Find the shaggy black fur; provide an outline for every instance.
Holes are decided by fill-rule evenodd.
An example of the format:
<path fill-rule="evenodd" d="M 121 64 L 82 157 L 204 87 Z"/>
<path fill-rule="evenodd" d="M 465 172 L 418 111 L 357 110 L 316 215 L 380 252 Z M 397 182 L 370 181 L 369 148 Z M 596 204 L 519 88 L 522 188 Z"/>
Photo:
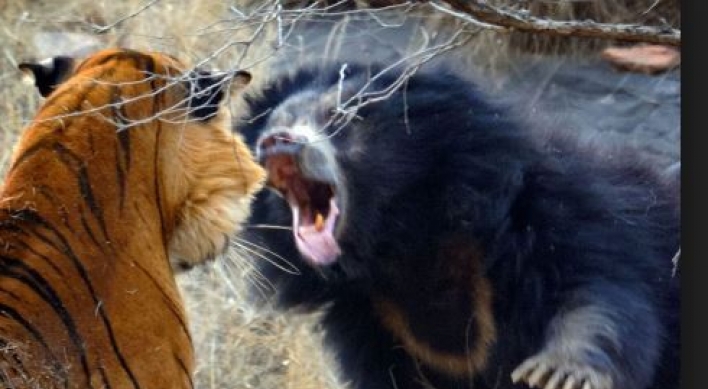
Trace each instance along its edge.
<path fill-rule="evenodd" d="M 342 253 L 333 265 L 316 267 L 299 254 L 290 230 L 250 228 L 247 238 L 296 264 L 302 274 L 291 275 L 262 260 L 259 268 L 275 286 L 277 302 L 283 307 L 327 307 L 322 324 L 346 380 L 356 389 L 409 388 L 525 388 L 529 380 L 561 389 L 567 379 L 590 383 L 593 389 L 678 389 L 679 352 L 679 275 L 672 276 L 672 259 L 679 246 L 679 216 L 678 183 L 668 181 L 628 151 L 603 146 L 601 142 L 580 140 L 570 132 L 538 131 L 515 116 L 506 105 L 492 101 L 470 83 L 440 69 L 422 69 L 388 99 L 362 107 L 345 127 L 321 129 L 331 115 L 340 85 L 346 97 L 359 90 L 378 71 L 377 67 L 349 65 L 342 82 L 339 64 L 305 68 L 272 83 L 261 92 L 247 97 L 252 113 L 236 125 L 252 146 L 274 127 L 283 132 L 304 123 L 329 135 L 292 153 L 305 171 L 312 160 L 302 157 L 306 150 L 335 154 L 324 168 L 336 175 L 335 190 L 342 213 L 337 221 L 336 238 Z M 287 202 L 270 190 L 259 193 L 250 223 L 290 226 L 293 219 Z M 396 71 L 373 80 L 366 91 L 383 90 L 399 76 Z M 527 368 L 516 372 L 521 382 L 512 384 L 511 373 L 526 361 Z"/>

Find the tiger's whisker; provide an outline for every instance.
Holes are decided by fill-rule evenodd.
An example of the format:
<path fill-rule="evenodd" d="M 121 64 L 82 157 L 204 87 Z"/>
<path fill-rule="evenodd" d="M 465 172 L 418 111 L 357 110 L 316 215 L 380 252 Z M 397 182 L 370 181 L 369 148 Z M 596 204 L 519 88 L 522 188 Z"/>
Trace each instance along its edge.
<path fill-rule="evenodd" d="M 223 266 L 227 266 L 231 271 L 231 267 L 236 267 L 235 271 L 238 277 L 245 277 L 249 283 L 253 285 L 263 297 L 267 296 L 269 291 L 271 291 L 275 289 L 274 285 L 249 261 L 235 260 L 231 256 L 222 261 L 221 262 Z M 241 259 L 246 256 L 238 252 L 236 253 Z M 241 247 L 234 247 L 235 251 L 241 250 Z"/>
<path fill-rule="evenodd" d="M 260 258 L 264 259 L 277 268 L 284 271 L 289 274 L 296 275 L 300 275 L 301 273 L 297 266 L 280 255 L 266 248 L 238 237 L 233 237 L 233 243 L 236 244 L 241 245 L 241 248 L 249 253 L 253 254 Z M 266 254 L 274 256 L 277 259 L 289 266 L 284 266 L 266 255 Z"/>
<path fill-rule="evenodd" d="M 243 228 L 246 229 L 268 229 L 283 230 L 292 231 L 292 227 L 286 226 L 269 225 L 265 224 L 255 224 L 253 225 L 244 225 Z"/>

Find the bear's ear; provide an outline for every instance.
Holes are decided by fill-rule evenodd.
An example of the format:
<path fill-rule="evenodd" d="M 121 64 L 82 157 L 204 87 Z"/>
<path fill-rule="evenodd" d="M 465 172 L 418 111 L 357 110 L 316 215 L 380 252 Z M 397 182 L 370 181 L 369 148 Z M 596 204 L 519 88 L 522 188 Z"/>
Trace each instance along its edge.
<path fill-rule="evenodd" d="M 232 91 L 240 89 L 246 86 L 250 83 L 252 79 L 252 75 L 248 71 L 242 70 L 237 70 L 232 76 L 231 87 Z"/>
<path fill-rule="evenodd" d="M 250 83 L 252 77 L 249 72 L 241 70 L 231 73 L 213 74 L 207 71 L 197 69 L 190 73 L 189 82 L 189 106 L 190 116 L 198 120 L 208 120 L 216 114 L 227 93 L 224 92 L 228 89 L 232 92 L 236 90 L 244 87 Z"/>
<path fill-rule="evenodd" d="M 22 71 L 29 82 L 33 82 L 43 97 L 47 97 L 51 92 L 55 90 L 57 86 L 67 79 L 71 72 L 74 64 L 74 58 L 63 56 L 58 56 L 36 63 L 27 62 L 19 64 L 18 67 Z"/>

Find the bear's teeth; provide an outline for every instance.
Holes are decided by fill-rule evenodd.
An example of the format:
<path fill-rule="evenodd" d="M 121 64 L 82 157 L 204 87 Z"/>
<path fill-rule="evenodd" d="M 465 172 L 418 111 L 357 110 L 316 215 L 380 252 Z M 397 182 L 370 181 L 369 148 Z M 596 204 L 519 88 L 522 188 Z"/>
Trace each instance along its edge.
<path fill-rule="evenodd" d="M 314 223 L 316 231 L 321 233 L 324 228 L 324 218 L 322 214 L 318 212 L 317 211 L 315 218 L 315 223 Z"/>

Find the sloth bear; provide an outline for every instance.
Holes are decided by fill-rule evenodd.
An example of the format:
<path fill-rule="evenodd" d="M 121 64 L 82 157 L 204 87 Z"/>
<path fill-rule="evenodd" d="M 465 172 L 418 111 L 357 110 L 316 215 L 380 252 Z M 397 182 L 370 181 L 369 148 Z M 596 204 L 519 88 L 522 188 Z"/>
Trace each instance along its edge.
<path fill-rule="evenodd" d="M 292 262 L 300 271 L 294 275 L 267 261 L 259 261 L 259 270 L 274 287 L 276 304 L 282 308 L 325 309 L 321 324 L 343 377 L 355 389 L 469 388 L 622 389 L 678 389 L 679 353 L 679 278 L 671 261 L 679 247 L 679 184 L 631 153 L 565 132 L 540 129 L 515 115 L 507 101 L 489 97 L 470 80 L 438 67 L 422 68 L 411 75 L 405 70 L 371 64 L 306 65 L 244 97 L 249 109 L 237 126 L 269 172 L 268 188 L 257 197 L 246 238 L 261 248 L 261 254 Z"/>

